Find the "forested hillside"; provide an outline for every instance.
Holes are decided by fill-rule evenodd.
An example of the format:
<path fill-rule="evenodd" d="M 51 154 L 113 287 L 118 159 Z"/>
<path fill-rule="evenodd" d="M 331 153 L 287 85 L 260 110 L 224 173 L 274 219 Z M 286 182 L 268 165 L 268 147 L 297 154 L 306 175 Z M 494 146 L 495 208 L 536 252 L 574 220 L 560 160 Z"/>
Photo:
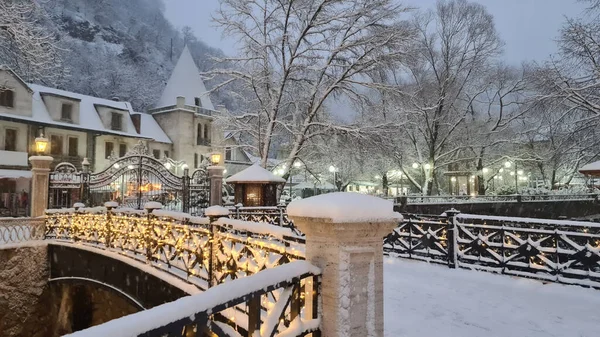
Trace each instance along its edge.
<path fill-rule="evenodd" d="M 222 54 L 220 50 L 208 46 L 195 38 L 189 29 L 177 30 L 164 16 L 164 3 L 160 0 L 39 0 L 43 10 L 37 21 L 43 28 L 55 35 L 56 44 L 62 48 L 60 52 L 64 66 L 53 70 L 54 75 L 39 79 L 28 78 L 26 70 L 21 72 L 25 79 L 68 90 L 106 98 L 117 98 L 131 102 L 137 110 L 143 110 L 154 104 L 164 86 L 182 48 L 187 43 L 201 71 L 207 70 L 211 65 L 211 56 L 217 56 Z M 10 58 L 2 60 L 0 54 L 0 62 L 19 68 Z M 221 100 L 215 96 L 216 103 Z"/>

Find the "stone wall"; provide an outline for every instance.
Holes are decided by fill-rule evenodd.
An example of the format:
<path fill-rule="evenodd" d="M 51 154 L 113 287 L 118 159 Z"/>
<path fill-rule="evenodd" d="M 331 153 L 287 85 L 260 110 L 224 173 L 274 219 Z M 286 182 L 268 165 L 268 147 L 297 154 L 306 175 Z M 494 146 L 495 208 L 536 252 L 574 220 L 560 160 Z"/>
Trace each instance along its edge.
<path fill-rule="evenodd" d="M 53 330 L 53 310 L 51 293 L 47 283 L 48 278 L 47 255 L 47 246 L 27 247 L 13 249 L 0 249 L 0 337 L 20 336 L 37 337 L 44 337 L 49 336 L 48 332 Z"/>
<path fill-rule="evenodd" d="M 0 337 L 56 337 L 106 322 L 142 310 L 128 299 L 114 291 L 96 284 L 84 281 L 72 280 L 49 282 L 48 251 L 46 244 L 35 247 L 28 247 L 5 249 L 0 249 Z"/>
<path fill-rule="evenodd" d="M 485 215 L 554 219 L 565 218 L 569 219 L 576 218 L 587 217 L 600 214 L 600 205 L 592 200 L 558 200 L 556 201 L 490 202 L 456 203 L 424 204 L 419 204 L 395 205 L 395 210 L 402 213 L 425 214 L 439 215 L 449 209 L 453 208 L 459 210 L 463 213 Z"/>

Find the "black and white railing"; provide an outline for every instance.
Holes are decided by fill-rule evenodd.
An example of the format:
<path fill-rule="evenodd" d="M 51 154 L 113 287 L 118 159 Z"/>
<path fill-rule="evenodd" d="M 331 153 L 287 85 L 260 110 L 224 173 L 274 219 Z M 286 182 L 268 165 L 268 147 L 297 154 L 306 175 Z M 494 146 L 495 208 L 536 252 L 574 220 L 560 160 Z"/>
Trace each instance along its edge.
<path fill-rule="evenodd" d="M 384 250 L 387 254 L 437 263 L 445 264 L 452 268 L 462 268 L 488 271 L 555 282 L 600 288 L 600 223 L 488 216 L 461 214 L 450 211 L 441 216 L 423 216 L 409 215 L 384 241 Z"/>

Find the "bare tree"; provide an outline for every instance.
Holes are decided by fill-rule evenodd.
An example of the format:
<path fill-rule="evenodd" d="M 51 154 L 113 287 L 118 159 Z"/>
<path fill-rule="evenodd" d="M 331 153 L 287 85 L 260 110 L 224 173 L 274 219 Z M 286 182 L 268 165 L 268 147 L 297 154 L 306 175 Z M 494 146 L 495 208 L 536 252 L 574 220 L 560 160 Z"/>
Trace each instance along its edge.
<path fill-rule="evenodd" d="M 392 73 L 391 79 L 403 92 L 395 103 L 400 120 L 404 121 L 402 137 L 406 144 L 400 151 L 396 151 L 396 157 L 401 168 L 411 182 L 426 194 L 432 194 L 438 169 L 455 161 L 457 152 L 468 147 L 468 144 L 456 142 L 456 136 L 472 111 L 477 99 L 488 91 L 489 84 L 484 81 L 489 78 L 486 73 L 492 61 L 501 53 L 502 43 L 495 29 L 492 17 L 482 5 L 461 0 L 439 1 L 435 9 L 415 15 L 414 25 L 419 35 L 415 56 L 406 68 Z M 405 166 L 415 162 L 419 164 L 418 173 L 424 177 L 425 185 L 421 186 L 415 177 L 415 173 Z"/>
<path fill-rule="evenodd" d="M 0 65 L 8 65 L 27 81 L 33 81 L 51 83 L 59 76 L 63 74 L 63 67 L 60 55 L 61 51 L 57 44 L 56 37 L 40 23 L 46 19 L 46 11 L 35 1 L 29 0 L 21 1 L 0 1 Z"/>
<path fill-rule="evenodd" d="M 231 67 L 213 71 L 212 75 L 225 75 L 229 79 L 218 89 L 236 83 L 239 94 L 246 95 L 247 103 L 229 122 L 235 124 L 237 131 L 252 139 L 264 166 L 275 142 L 284 140 L 290 144 L 286 167 L 288 168 L 308 146 L 313 139 L 333 133 L 345 134 L 360 133 L 361 126 L 342 124 L 328 113 L 336 109 L 334 97 L 361 104 L 369 100 L 370 89 L 378 86 L 368 74 L 379 65 L 396 63 L 403 58 L 412 31 L 401 20 L 406 8 L 391 0 L 221 0 L 221 7 L 215 19 L 224 32 L 238 38 L 239 47 L 239 57 L 224 59 Z"/>

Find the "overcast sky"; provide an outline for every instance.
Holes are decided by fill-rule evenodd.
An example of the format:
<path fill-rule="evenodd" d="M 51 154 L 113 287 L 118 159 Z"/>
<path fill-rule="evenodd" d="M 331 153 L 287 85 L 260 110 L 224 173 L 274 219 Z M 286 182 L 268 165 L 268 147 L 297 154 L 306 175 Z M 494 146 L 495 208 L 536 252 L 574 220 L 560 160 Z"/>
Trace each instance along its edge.
<path fill-rule="evenodd" d="M 565 16 L 572 17 L 582 14 L 585 6 L 575 0 L 473 0 L 486 6 L 489 12 L 494 15 L 496 26 L 502 38 L 506 42 L 505 51 L 505 59 L 512 64 L 519 64 L 523 61 L 532 60 L 543 60 L 556 51 L 555 39 L 562 24 Z M 167 17 L 178 27 L 188 26 L 192 27 L 199 38 L 213 47 L 218 47 L 228 54 L 233 54 L 235 50 L 235 42 L 230 39 L 223 39 L 221 32 L 211 20 L 211 15 L 219 6 L 219 0 L 164 0 L 167 8 Z M 404 2 L 412 6 L 424 8 L 432 7 L 436 0 L 405 0 Z"/>

